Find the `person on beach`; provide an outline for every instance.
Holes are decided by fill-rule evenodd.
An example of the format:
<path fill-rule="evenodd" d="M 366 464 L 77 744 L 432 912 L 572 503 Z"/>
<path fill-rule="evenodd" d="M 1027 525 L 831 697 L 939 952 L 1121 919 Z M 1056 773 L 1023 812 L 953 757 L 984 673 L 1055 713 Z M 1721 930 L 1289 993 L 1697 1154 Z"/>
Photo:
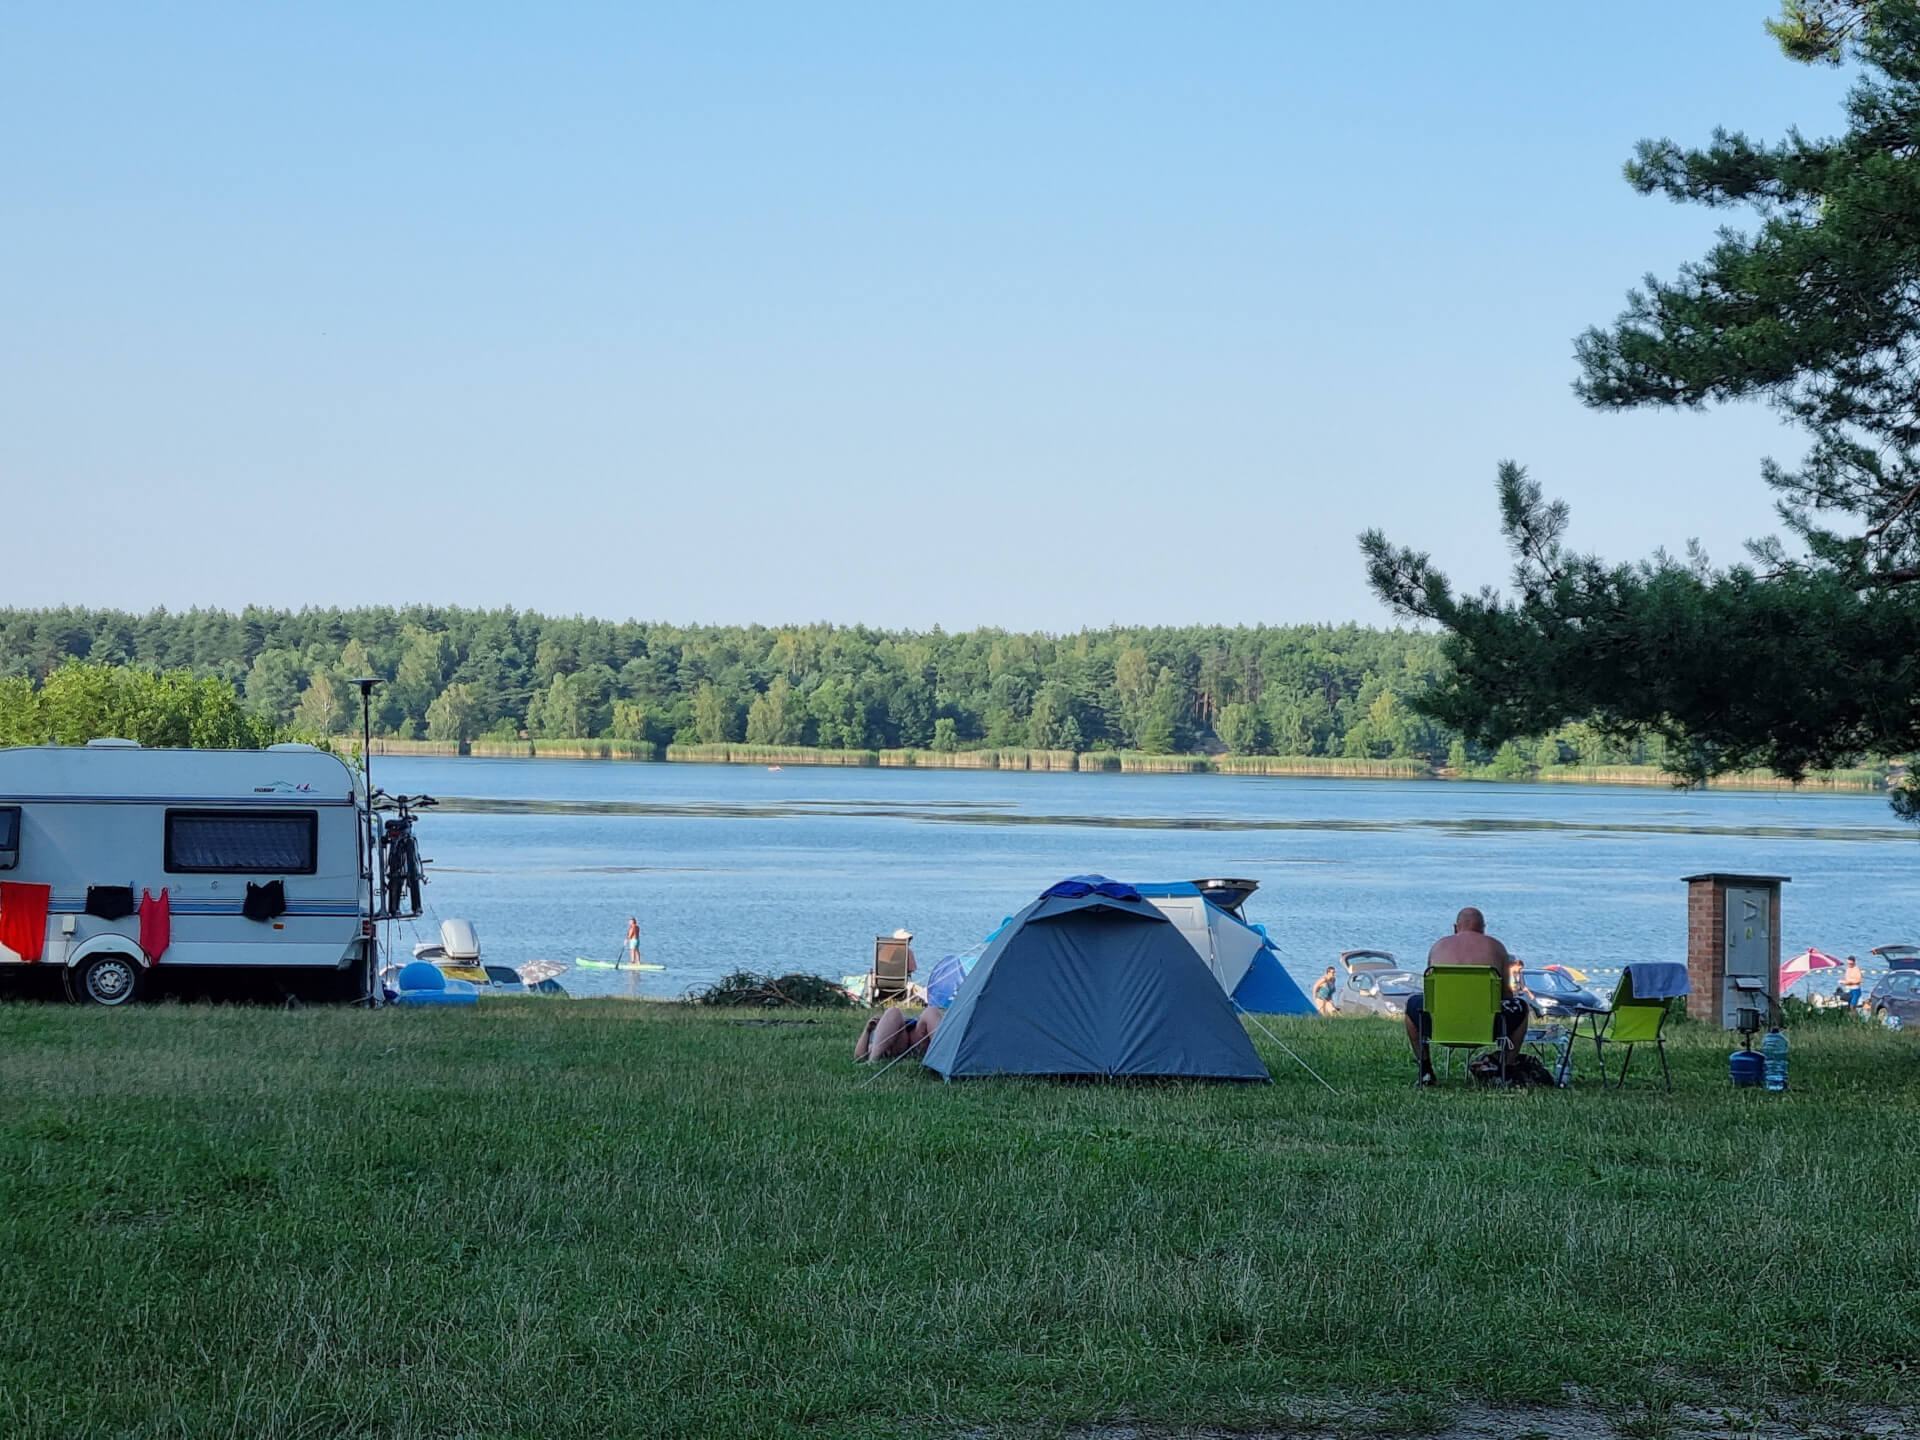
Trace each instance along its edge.
<path fill-rule="evenodd" d="M 929 1006 L 918 1016 L 909 1018 L 899 1006 L 890 1007 L 881 1015 L 867 1021 L 856 1041 L 854 1055 L 855 1061 L 883 1061 L 916 1051 L 923 1057 L 945 1012 L 941 1007 Z"/>
<path fill-rule="evenodd" d="M 1476 964 L 1489 966 L 1500 977 L 1502 1001 L 1491 1040 L 1504 1036 L 1508 1044 L 1510 1056 L 1519 1054 L 1529 1026 L 1530 1012 L 1525 1000 L 1514 992 L 1512 977 L 1514 963 L 1503 943 L 1486 933 L 1484 915 L 1471 905 L 1458 911 L 1453 932 L 1431 946 L 1427 966 Z M 1417 993 L 1409 997 L 1406 1007 L 1406 1027 L 1418 1063 L 1418 1084 L 1423 1086 L 1435 1084 L 1428 1041 L 1430 1026 L 1424 1011 L 1423 996 Z"/>
<path fill-rule="evenodd" d="M 630 917 L 625 943 L 627 964 L 637 966 L 640 960 L 640 929 L 636 917 Z"/>
<path fill-rule="evenodd" d="M 1312 988 L 1312 1000 L 1319 1014 L 1330 1017 L 1337 1013 L 1333 1001 L 1336 988 L 1336 974 L 1335 967 L 1330 965 Z"/>
<path fill-rule="evenodd" d="M 1843 981 L 1846 992 L 1847 1003 L 1851 1009 L 1859 1009 L 1865 977 L 1862 970 L 1853 954 L 1846 958 L 1846 964 Z"/>

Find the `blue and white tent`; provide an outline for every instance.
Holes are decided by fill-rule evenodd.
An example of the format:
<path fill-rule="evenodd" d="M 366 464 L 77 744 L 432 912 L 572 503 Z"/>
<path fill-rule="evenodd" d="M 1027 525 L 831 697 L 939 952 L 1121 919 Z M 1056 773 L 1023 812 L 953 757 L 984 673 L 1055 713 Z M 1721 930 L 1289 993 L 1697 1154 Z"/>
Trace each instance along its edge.
<path fill-rule="evenodd" d="M 1138 886 L 1139 893 L 1172 921 L 1210 969 L 1221 986 L 1241 1011 L 1262 1014 L 1313 1014 L 1315 1008 L 1281 964 L 1276 950 L 1261 927 L 1254 927 L 1207 899 L 1198 886 L 1190 882 L 1168 882 Z"/>
<path fill-rule="evenodd" d="M 1091 875 L 1061 882 L 1011 919 L 968 973 L 930 1044 L 924 1064 L 948 1079 L 995 1075 L 1165 1076 L 1263 1081 L 1269 1077 L 1224 992 L 1177 929 L 1133 888 Z"/>

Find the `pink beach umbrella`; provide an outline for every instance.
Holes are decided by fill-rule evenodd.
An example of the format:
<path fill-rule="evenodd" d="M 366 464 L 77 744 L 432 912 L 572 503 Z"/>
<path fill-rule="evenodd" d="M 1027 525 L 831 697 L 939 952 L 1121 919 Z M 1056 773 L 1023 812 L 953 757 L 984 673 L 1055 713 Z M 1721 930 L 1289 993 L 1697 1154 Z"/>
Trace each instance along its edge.
<path fill-rule="evenodd" d="M 1794 984 L 1810 975 L 1815 970 L 1840 967 L 1843 962 L 1833 956 L 1814 948 L 1810 948 L 1781 963 L 1779 979 L 1780 989 L 1783 993 Z"/>

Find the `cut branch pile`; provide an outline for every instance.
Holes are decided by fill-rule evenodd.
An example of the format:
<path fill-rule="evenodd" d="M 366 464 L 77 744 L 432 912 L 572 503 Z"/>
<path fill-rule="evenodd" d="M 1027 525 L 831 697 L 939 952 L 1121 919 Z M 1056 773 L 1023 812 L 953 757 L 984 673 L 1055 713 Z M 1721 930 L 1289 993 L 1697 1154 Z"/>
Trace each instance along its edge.
<path fill-rule="evenodd" d="M 854 1002 L 839 984 L 818 975 L 792 973 L 776 977 L 743 970 L 729 973 L 713 984 L 690 993 L 689 999 L 697 1004 L 711 1006 L 765 1008 L 787 1007 L 826 1008 L 853 1008 Z"/>

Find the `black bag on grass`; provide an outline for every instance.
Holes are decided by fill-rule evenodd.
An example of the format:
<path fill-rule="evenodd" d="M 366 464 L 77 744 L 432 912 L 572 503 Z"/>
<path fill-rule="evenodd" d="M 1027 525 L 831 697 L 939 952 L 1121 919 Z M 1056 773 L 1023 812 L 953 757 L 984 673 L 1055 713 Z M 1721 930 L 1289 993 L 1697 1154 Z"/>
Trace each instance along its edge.
<path fill-rule="evenodd" d="M 1555 1082 L 1552 1074 L 1536 1056 L 1522 1051 L 1507 1060 L 1505 1077 L 1508 1085 L 1527 1086 L 1553 1086 Z M 1488 1084 L 1498 1084 L 1501 1080 L 1501 1067 L 1498 1055 L 1487 1054 L 1473 1061 L 1467 1068 L 1477 1081 Z"/>

